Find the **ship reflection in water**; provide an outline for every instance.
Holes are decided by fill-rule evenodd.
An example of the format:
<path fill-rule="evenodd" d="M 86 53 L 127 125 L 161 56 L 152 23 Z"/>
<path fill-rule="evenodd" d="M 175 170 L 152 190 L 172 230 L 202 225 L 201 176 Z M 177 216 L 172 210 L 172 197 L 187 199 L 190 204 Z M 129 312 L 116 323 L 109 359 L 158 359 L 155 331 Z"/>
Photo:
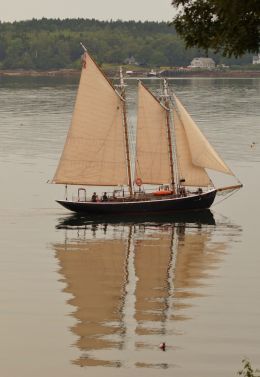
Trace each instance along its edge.
<path fill-rule="evenodd" d="M 174 366 L 171 352 L 158 352 L 159 345 L 162 341 L 166 342 L 167 351 L 173 351 L 176 346 L 176 336 L 182 334 L 176 329 L 179 321 L 187 320 L 192 302 L 198 294 L 203 294 L 203 285 L 210 276 L 210 271 L 218 266 L 226 251 L 225 243 L 215 239 L 216 225 L 212 214 L 209 210 L 194 215 L 188 220 L 185 216 L 168 218 L 156 217 L 156 221 L 144 219 L 105 219 L 90 219 L 73 216 L 60 220 L 57 228 L 62 229 L 65 239 L 64 243 L 52 245 L 59 261 L 61 279 L 66 285 L 65 291 L 73 296 L 68 303 L 74 307 L 73 316 L 77 322 L 71 330 L 77 338 L 76 346 L 80 352 L 78 359 L 72 363 L 82 366 L 136 367 L 169 368 Z"/>

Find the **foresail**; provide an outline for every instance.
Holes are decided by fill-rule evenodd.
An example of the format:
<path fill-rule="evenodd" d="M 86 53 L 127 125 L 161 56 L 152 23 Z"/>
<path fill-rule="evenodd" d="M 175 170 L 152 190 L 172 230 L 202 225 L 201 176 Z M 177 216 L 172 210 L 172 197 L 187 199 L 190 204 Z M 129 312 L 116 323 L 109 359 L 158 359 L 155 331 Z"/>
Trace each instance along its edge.
<path fill-rule="evenodd" d="M 179 176 L 180 180 L 183 180 L 183 185 L 188 186 L 204 187 L 212 185 L 211 181 L 204 168 L 198 167 L 193 164 L 190 150 L 187 137 L 185 131 L 184 127 L 176 110 L 174 108 L 173 113 L 175 135 L 176 153 Z"/>
<path fill-rule="evenodd" d="M 77 185 L 119 185 L 128 184 L 124 130 L 123 109 L 123 101 L 89 55 L 85 52 L 84 57 L 84 62 L 71 125 L 60 161 L 57 170 L 53 179 L 53 183 Z"/>
<path fill-rule="evenodd" d="M 167 183 L 171 182 L 169 147 L 167 132 L 167 111 L 151 93 L 144 87 L 142 83 L 139 83 L 138 90 L 138 103 L 137 126 L 136 158 L 135 171 L 135 178 L 141 178 L 143 183 L 154 184 Z"/>
<path fill-rule="evenodd" d="M 207 168 L 227 174 L 233 175 L 232 171 L 228 167 L 213 148 L 199 129 L 186 110 L 176 96 L 174 96 L 175 100 L 176 108 L 180 119 L 184 127 L 187 138 L 188 143 L 191 156 L 192 163 L 196 166 L 203 168 Z"/>

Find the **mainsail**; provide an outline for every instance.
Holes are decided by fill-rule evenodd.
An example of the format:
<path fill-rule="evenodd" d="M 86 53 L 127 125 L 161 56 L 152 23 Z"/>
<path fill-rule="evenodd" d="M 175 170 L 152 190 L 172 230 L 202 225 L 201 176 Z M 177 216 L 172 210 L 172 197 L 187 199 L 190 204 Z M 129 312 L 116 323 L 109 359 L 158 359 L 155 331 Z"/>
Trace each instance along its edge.
<path fill-rule="evenodd" d="M 103 74 L 89 55 L 85 52 L 82 71 L 72 122 L 58 167 L 52 182 L 58 184 L 81 185 L 90 185 L 111 186 L 128 184 L 128 180 L 126 154 L 126 146 L 124 130 L 124 101 Z"/>
<path fill-rule="evenodd" d="M 178 114 L 177 118 L 177 122 L 180 121 L 184 128 L 189 148 L 192 164 L 198 167 L 202 168 L 206 168 L 221 172 L 227 174 L 234 175 L 227 165 L 224 162 L 213 148 L 199 129 L 184 107 L 176 96 L 174 96 L 176 108 Z"/>
<path fill-rule="evenodd" d="M 138 104 L 137 127 L 136 156 L 135 178 L 141 178 L 143 183 L 152 184 L 168 183 L 172 182 L 170 164 L 169 144 L 167 132 L 167 109 L 163 106 L 160 103 L 142 83 L 139 83 L 138 90 Z"/>

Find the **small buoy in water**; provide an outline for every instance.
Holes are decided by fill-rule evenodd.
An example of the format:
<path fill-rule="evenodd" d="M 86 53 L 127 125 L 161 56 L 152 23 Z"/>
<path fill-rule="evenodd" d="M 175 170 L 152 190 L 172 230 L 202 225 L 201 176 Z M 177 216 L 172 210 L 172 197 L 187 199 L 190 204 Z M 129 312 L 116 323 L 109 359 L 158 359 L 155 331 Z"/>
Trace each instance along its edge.
<path fill-rule="evenodd" d="M 166 346 L 165 342 L 162 342 L 159 346 L 160 349 L 164 351 L 165 351 L 166 347 Z"/>

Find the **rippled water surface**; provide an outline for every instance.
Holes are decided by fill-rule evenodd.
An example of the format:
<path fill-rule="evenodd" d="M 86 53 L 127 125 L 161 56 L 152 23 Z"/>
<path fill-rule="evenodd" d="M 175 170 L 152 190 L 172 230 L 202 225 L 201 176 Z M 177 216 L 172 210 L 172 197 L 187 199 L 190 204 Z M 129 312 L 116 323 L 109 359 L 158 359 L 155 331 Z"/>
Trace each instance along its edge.
<path fill-rule="evenodd" d="M 53 176 L 63 145 L 71 118 L 77 84 L 75 79 L 13 79 L 0 79 L 0 167 L 1 171 L 0 198 L 1 235 L 0 240 L 0 302 L 1 312 L 0 373 L 2 377 L 89 376 L 198 376 L 203 377 L 234 376 L 241 367 L 242 360 L 246 355 L 255 367 L 260 368 L 260 297 L 259 293 L 260 273 L 259 231 L 260 191 L 260 79 L 172 79 L 170 84 L 205 134 L 243 183 L 245 187 L 234 196 L 212 207 L 211 211 L 202 214 L 154 219 L 109 219 L 98 221 L 77 218 L 58 206 L 54 199 L 63 198 L 63 188 L 45 183 Z M 128 80 L 129 107 L 128 112 L 131 130 L 134 135 L 136 102 L 136 80 Z M 161 86 L 158 80 L 147 80 L 146 84 L 155 91 Z M 162 342 L 166 342 L 166 350 L 162 351 L 159 346 Z"/>

